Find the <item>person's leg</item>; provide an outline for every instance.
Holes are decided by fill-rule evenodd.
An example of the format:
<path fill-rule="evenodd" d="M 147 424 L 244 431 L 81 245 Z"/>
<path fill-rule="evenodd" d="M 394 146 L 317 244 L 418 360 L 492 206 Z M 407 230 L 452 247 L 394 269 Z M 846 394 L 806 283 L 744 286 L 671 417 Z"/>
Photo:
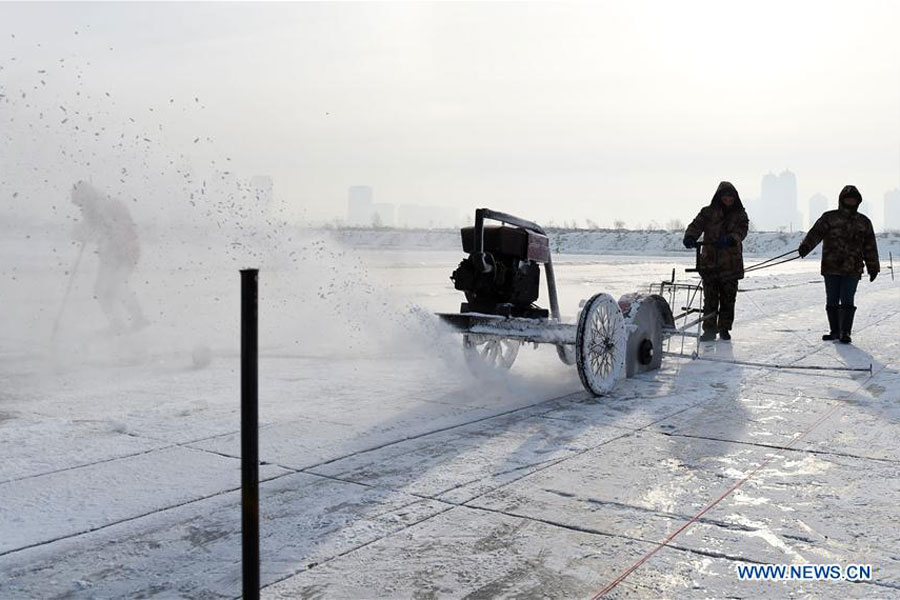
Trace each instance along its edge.
<path fill-rule="evenodd" d="M 727 340 L 731 338 L 729 333 L 733 326 L 735 311 L 736 297 L 738 290 L 738 280 L 730 280 L 721 282 L 720 291 L 720 301 L 718 321 L 718 331 L 721 338 Z"/>
<path fill-rule="evenodd" d="M 709 341 L 715 339 L 717 328 L 717 317 L 715 316 L 719 309 L 720 297 L 719 281 L 709 278 L 703 278 L 703 289 L 704 293 L 703 312 L 704 320 L 702 325 L 703 333 L 701 337 L 701 341 Z"/>
<path fill-rule="evenodd" d="M 830 341 L 839 339 L 840 335 L 840 316 L 839 311 L 841 284 L 841 276 L 833 275 L 824 275 L 825 286 L 826 290 L 826 312 L 829 325 L 829 333 L 822 336 L 823 341 Z"/>
<path fill-rule="evenodd" d="M 841 302 L 840 309 L 840 328 L 841 332 L 840 339 L 841 343 L 852 343 L 852 337 L 851 337 L 856 308 L 854 304 L 856 290 L 860 280 L 854 276 L 845 276 L 841 278 L 840 298 Z"/>
<path fill-rule="evenodd" d="M 118 288 L 120 301 L 130 316 L 132 329 L 138 329 L 142 328 L 148 324 L 142 310 L 136 294 L 130 286 L 130 280 L 134 265 L 130 264 L 121 264 L 119 270 L 118 275 L 118 279 L 120 283 Z"/>
<path fill-rule="evenodd" d="M 123 327 L 122 321 L 116 311 L 116 301 L 118 282 L 115 263 L 105 260 L 101 256 L 98 272 L 97 279 L 95 283 L 95 296 L 110 324 L 111 331 L 120 331 Z"/>
<path fill-rule="evenodd" d="M 854 276 L 841 276 L 840 297 L 840 305 L 855 306 L 855 295 L 860 280 Z"/>

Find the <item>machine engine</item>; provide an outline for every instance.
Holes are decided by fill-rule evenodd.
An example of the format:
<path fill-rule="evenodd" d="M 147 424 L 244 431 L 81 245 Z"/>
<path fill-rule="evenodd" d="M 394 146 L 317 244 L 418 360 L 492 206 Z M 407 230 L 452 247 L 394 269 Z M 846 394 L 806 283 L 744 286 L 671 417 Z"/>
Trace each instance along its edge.
<path fill-rule="evenodd" d="M 461 230 L 463 250 L 470 255 L 461 262 L 451 276 L 455 288 L 464 292 L 467 300 L 461 307 L 461 312 L 473 312 L 506 316 L 539 318 L 548 316 L 548 311 L 533 305 L 539 295 L 541 265 L 550 261 L 549 241 L 547 236 L 525 228 L 505 226 L 482 226 L 483 246 L 481 254 L 476 252 L 477 227 L 466 227 Z"/>

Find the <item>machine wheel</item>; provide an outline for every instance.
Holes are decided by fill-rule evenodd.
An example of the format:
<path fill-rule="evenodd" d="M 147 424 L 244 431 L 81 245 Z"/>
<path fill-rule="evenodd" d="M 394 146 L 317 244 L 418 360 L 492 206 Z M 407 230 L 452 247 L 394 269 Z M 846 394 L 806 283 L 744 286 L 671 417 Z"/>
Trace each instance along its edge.
<path fill-rule="evenodd" d="M 668 304 L 660 295 L 628 294 L 621 297 L 618 303 L 623 314 L 628 339 L 626 349 L 626 377 L 632 377 L 638 374 L 660 368 L 662 360 L 664 329 L 674 329 L 674 324 Z"/>
<path fill-rule="evenodd" d="M 493 371 L 510 369 L 515 361 L 521 344 L 518 340 L 503 339 L 472 334 L 464 334 L 463 339 L 463 346 L 466 362 L 470 369 L 477 375 Z"/>
<path fill-rule="evenodd" d="M 626 344 L 627 343 L 623 316 L 617 302 L 609 294 L 599 293 L 590 298 L 585 304 L 579 316 L 576 339 L 576 362 L 579 375 L 585 388 L 596 396 L 604 395 L 611 391 L 624 368 Z"/>

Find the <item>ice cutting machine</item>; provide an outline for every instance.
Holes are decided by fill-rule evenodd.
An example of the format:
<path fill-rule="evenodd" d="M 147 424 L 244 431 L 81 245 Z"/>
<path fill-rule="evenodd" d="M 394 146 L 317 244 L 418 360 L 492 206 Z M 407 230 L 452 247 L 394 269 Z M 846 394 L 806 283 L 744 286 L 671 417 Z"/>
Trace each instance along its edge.
<path fill-rule="evenodd" d="M 660 368 L 663 340 L 677 331 L 668 302 L 659 294 L 628 294 L 616 302 L 609 294 L 599 293 L 582 302 L 576 323 L 561 322 L 549 240 L 545 231 L 538 224 L 501 212 L 483 208 L 476 210 L 474 225 L 461 230 L 463 249 L 468 255 L 451 275 L 455 288 L 466 294 L 458 314 L 438 314 L 441 319 L 463 334 L 464 356 L 475 373 L 512 367 L 522 342 L 554 344 L 563 363 L 575 364 L 585 389 L 596 395 L 608 394 L 618 378 Z M 547 280 L 549 311 L 535 304 L 539 296 L 541 263 Z M 501 225 L 485 225 L 486 220 L 498 221 Z"/>

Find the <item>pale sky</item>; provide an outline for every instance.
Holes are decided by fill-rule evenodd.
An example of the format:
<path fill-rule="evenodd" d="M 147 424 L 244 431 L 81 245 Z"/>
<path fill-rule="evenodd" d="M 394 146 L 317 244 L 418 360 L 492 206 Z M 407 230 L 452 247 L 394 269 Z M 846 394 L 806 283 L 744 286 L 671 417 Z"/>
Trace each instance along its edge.
<path fill-rule="evenodd" d="M 177 212 L 187 189 L 165 180 L 173 169 L 273 175 L 278 197 L 309 219 L 345 217 L 348 186 L 372 185 L 378 202 L 491 207 L 541 222 L 591 219 L 605 226 L 620 218 L 631 226 L 691 219 L 722 179 L 732 180 L 746 200 L 758 197 L 763 174 L 790 169 L 798 176 L 800 211 L 817 191 L 833 200 L 844 183 L 857 184 L 877 225 L 880 221 L 883 193 L 900 185 L 900 2 L 688 2 L 512 3 L 2 3 L 0 16 L 0 120 L 8 126 L 1 153 L 0 203 L 40 208 L 71 178 L 91 176 L 113 184 L 124 167 L 120 193 L 140 195 Z M 106 127 L 103 131 L 71 130 L 61 106 Z M 134 137 L 141 144 L 126 148 L 113 142 Z M 79 148 L 61 157 L 59 147 Z M 46 184 L 35 173 L 53 173 Z"/>

